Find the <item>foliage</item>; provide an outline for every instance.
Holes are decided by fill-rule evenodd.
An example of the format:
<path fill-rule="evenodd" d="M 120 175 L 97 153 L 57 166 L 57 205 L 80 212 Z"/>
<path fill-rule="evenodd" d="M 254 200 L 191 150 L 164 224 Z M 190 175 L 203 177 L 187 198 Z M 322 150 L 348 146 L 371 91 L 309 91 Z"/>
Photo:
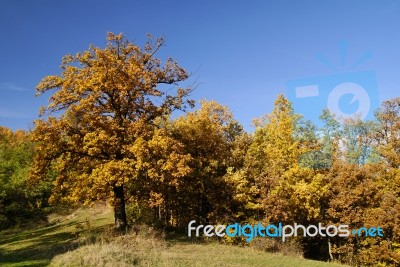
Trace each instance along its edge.
<path fill-rule="evenodd" d="M 224 179 L 228 166 L 238 164 L 238 158 L 233 158 L 233 151 L 234 143 L 243 130 L 233 118 L 231 112 L 226 108 L 213 101 L 208 102 L 202 101 L 199 109 L 164 124 L 163 129 L 171 134 L 164 146 L 171 148 L 160 151 L 158 155 L 153 154 L 158 149 L 148 148 L 153 153 L 146 162 L 153 162 L 147 166 L 147 173 L 155 178 L 148 182 L 147 190 L 142 191 L 145 195 L 141 202 L 146 206 L 153 208 L 157 218 L 163 225 L 184 227 L 192 218 L 200 222 L 216 221 L 229 216 L 231 195 L 229 185 Z M 170 162 L 168 169 L 160 167 L 160 162 Z M 182 153 L 183 162 L 171 159 Z M 170 173 L 180 172 L 173 178 Z"/>
<path fill-rule="evenodd" d="M 34 154 L 34 145 L 30 140 L 30 134 L 23 131 L 19 131 L 13 132 L 9 129 L 0 126 L 0 228 L 4 228 L 39 220 L 45 220 L 46 210 L 48 206 L 48 199 L 51 189 L 51 182 L 47 179 L 45 179 L 35 185 L 29 183 L 27 178 L 29 169 L 31 165 Z"/>
<path fill-rule="evenodd" d="M 126 230 L 128 221 L 135 225 L 143 222 L 166 229 L 175 228 L 184 229 L 189 221 L 195 220 L 200 224 L 227 224 L 233 222 L 256 222 L 294 224 L 348 224 L 353 229 L 378 226 L 384 229 L 384 236 L 373 238 L 357 236 L 308 238 L 299 237 L 293 242 L 301 245 L 305 256 L 316 259 L 337 260 L 354 265 L 377 266 L 399 266 L 400 262 L 400 117 L 400 97 L 384 101 L 372 121 L 363 121 L 356 117 L 340 121 L 327 110 L 322 110 L 320 118 L 323 124 L 320 128 L 295 113 L 291 104 L 283 95 L 278 95 L 272 112 L 255 121 L 255 132 L 246 133 L 228 108 L 213 101 L 201 101 L 200 109 L 177 116 L 172 112 L 193 107 L 194 102 L 186 99 L 193 89 L 179 85 L 190 76 L 170 57 L 163 64 L 154 56 L 164 43 L 162 37 L 154 40 L 150 37 L 143 49 L 127 40 L 123 35 L 108 33 L 105 49 L 92 46 L 85 52 L 65 56 L 62 61 L 61 74 L 45 77 L 36 88 L 38 96 L 54 89 L 47 107 L 43 107 L 32 133 L 0 128 L 0 217 L 1 227 L 18 224 L 36 214 L 43 215 L 52 188 L 50 203 L 92 204 L 99 200 L 112 200 L 115 228 Z M 272 242 L 265 242 L 267 247 L 281 247 Z M 236 238 L 229 241 L 240 243 L 242 239 Z"/>
<path fill-rule="evenodd" d="M 38 95 L 56 89 L 50 98 L 48 106 L 41 109 L 41 116 L 48 115 L 36 121 L 32 137 L 37 144 L 37 152 L 31 177 L 35 180 L 41 180 L 53 163 L 56 167 L 57 175 L 52 201 L 58 200 L 75 203 L 92 203 L 96 200 L 112 197 L 115 209 L 115 223 L 117 228 L 126 229 L 125 199 L 133 195 L 141 194 L 142 180 L 147 175 L 156 180 L 147 168 L 148 149 L 154 147 L 159 150 L 174 149 L 168 146 L 169 140 L 162 130 L 158 130 L 155 121 L 159 118 L 170 114 L 177 109 L 185 109 L 187 105 L 192 106 L 194 102 L 184 100 L 192 89 L 177 87 L 175 94 L 170 94 L 162 85 L 173 86 L 188 78 L 188 73 L 169 57 L 162 66 L 159 59 L 155 58 L 155 54 L 164 43 L 163 38 L 157 38 L 154 43 L 151 36 L 143 49 L 125 39 L 122 34 L 116 35 L 110 32 L 107 37 L 107 46 L 103 49 L 92 46 L 86 51 L 72 55 L 66 55 L 61 62 L 62 75 L 46 76 L 36 88 Z M 175 163 L 184 164 L 185 156 L 176 153 L 164 162 L 158 161 L 158 167 L 168 172 Z M 171 176 L 180 176 L 185 171 L 173 170 Z"/>

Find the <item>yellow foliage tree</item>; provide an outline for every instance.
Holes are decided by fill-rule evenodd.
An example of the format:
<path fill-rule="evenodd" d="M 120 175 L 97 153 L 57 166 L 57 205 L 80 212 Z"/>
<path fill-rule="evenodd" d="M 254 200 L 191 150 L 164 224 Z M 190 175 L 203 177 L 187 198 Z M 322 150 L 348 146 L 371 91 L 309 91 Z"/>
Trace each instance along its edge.
<path fill-rule="evenodd" d="M 37 87 L 37 96 L 56 89 L 50 98 L 48 106 L 42 108 L 40 112 L 41 118 L 34 123 L 33 139 L 38 143 L 37 154 L 31 175 L 33 179 L 41 179 L 51 166 L 56 166 L 57 174 L 52 200 L 65 200 L 70 202 L 89 203 L 97 199 L 113 197 L 116 229 L 125 229 L 127 225 L 125 209 L 125 200 L 128 194 L 141 194 L 134 188 L 139 188 L 145 176 L 149 152 L 147 148 L 153 146 L 164 147 L 163 134 L 157 130 L 157 118 L 169 115 L 175 110 L 193 106 L 193 102 L 185 99 L 192 89 L 178 87 L 178 83 L 188 78 L 188 73 L 169 57 L 163 65 L 154 55 L 165 42 L 162 38 L 152 39 L 151 35 L 143 49 L 129 41 L 121 34 L 107 33 L 107 46 L 103 49 L 93 46 L 84 52 L 73 55 L 67 55 L 63 58 L 61 67 L 62 71 L 61 75 L 46 76 Z M 159 162 L 166 171 L 171 170 L 169 159 L 178 164 L 184 164 L 184 158 L 176 155 L 170 157 L 164 162 Z M 164 90 L 163 84 L 168 84 L 168 91 Z M 171 175 L 179 176 L 180 169 Z M 176 87 L 176 91 L 170 95 L 172 87 Z M 129 192 L 124 188 L 130 188 Z"/>
<path fill-rule="evenodd" d="M 291 103 L 283 95 L 279 95 L 275 102 L 273 112 L 256 121 L 256 130 L 251 144 L 246 154 L 244 167 L 232 176 L 236 185 L 235 196 L 246 202 L 244 208 L 257 213 L 255 217 L 260 217 L 270 222 L 299 223 L 306 223 L 315 222 L 321 215 L 321 200 L 327 193 L 328 187 L 322 174 L 312 168 L 302 167 L 299 161 L 302 155 L 318 148 L 315 140 L 308 138 L 309 133 L 313 128 L 300 128 L 300 116 L 294 113 Z"/>
<path fill-rule="evenodd" d="M 225 181 L 224 176 L 227 172 L 227 168 L 235 161 L 232 151 L 233 144 L 236 139 L 242 132 L 241 126 L 233 119 L 233 115 L 227 108 L 213 101 L 202 101 L 200 109 L 178 118 L 172 122 L 172 130 L 174 137 L 184 145 L 183 149 L 185 154 L 191 155 L 190 167 L 193 171 L 182 179 L 180 186 L 176 188 L 174 200 L 175 206 L 180 208 L 177 214 L 181 221 L 186 223 L 191 219 L 195 219 L 200 222 L 211 223 L 226 219 L 224 217 L 229 216 L 230 210 L 231 191 L 227 182 Z"/>

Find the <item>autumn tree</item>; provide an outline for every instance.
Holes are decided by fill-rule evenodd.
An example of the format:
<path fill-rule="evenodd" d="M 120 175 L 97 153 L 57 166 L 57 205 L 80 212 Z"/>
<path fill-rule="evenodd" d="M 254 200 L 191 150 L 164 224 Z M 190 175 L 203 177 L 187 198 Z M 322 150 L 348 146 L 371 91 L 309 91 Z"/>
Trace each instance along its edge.
<path fill-rule="evenodd" d="M 187 113 L 172 120 L 167 117 L 161 119 L 156 122 L 159 127 L 149 142 L 142 142 L 136 147 L 145 171 L 140 183 L 135 184 L 136 188 L 140 193 L 128 207 L 130 219 L 158 226 L 185 228 L 190 220 L 195 220 L 199 223 L 205 223 L 226 222 L 230 220 L 232 211 L 239 203 L 232 197 L 233 193 L 231 180 L 225 176 L 229 169 L 236 169 L 242 165 L 244 147 L 246 146 L 246 135 L 241 126 L 234 118 L 228 108 L 221 105 L 214 101 L 208 101 L 202 100 L 200 109 Z"/>
<path fill-rule="evenodd" d="M 52 165 L 56 170 L 57 176 L 52 201 L 58 200 L 79 203 L 90 203 L 98 199 L 113 198 L 116 229 L 125 229 L 127 225 L 125 205 L 127 195 L 140 194 L 140 183 L 146 173 L 146 162 L 141 149 L 142 145 L 153 140 L 157 128 L 156 119 L 170 114 L 175 110 L 192 106 L 194 102 L 185 99 L 191 91 L 190 87 L 182 88 L 177 83 L 188 79 L 188 73 L 169 57 L 163 64 L 154 54 L 164 45 L 164 38 L 151 39 L 151 35 L 143 49 L 130 42 L 121 34 L 107 33 L 107 46 L 103 49 L 93 46 L 84 52 L 62 57 L 61 74 L 45 77 L 36 88 L 37 96 L 55 90 L 49 100 L 49 104 L 40 111 L 41 118 L 35 122 L 33 139 L 37 144 L 37 152 L 32 173 L 32 179 L 41 179 Z M 163 139 L 162 133 L 158 132 L 156 139 Z"/>
<path fill-rule="evenodd" d="M 398 156 L 400 152 L 400 97 L 392 99 L 383 102 L 381 108 L 376 112 L 375 116 L 378 122 L 378 126 L 375 137 L 379 144 L 377 149 L 379 153 L 385 160 L 389 166 L 396 168 L 400 167 L 400 157 Z"/>
<path fill-rule="evenodd" d="M 243 133 L 243 129 L 233 117 L 233 115 L 228 108 L 221 105 L 214 101 L 201 101 L 201 108 L 184 116 L 178 118 L 172 122 L 172 132 L 176 140 L 179 140 L 183 145 L 184 154 L 190 155 L 191 159 L 189 165 L 193 171 L 181 179 L 180 184 L 169 196 L 171 203 L 174 203 L 176 213 L 182 222 L 186 223 L 191 219 L 195 219 L 199 222 L 210 223 L 215 223 L 219 220 L 229 219 L 231 212 L 230 208 L 232 199 L 230 186 L 224 178 L 228 168 L 240 163 L 235 162 L 239 158 L 234 158 L 233 149 L 235 140 Z"/>
<path fill-rule="evenodd" d="M 300 154 L 299 143 L 295 138 L 295 126 L 299 118 L 295 113 L 289 101 L 283 95 L 279 95 L 275 102 L 273 112 L 255 122 L 257 127 L 254 135 L 253 142 L 249 148 L 246 159 L 248 170 L 247 176 L 252 180 L 254 176 L 254 183 L 259 187 L 259 202 L 260 208 L 268 213 L 268 219 L 275 220 L 280 216 L 287 217 L 286 210 L 283 206 L 286 206 L 287 201 L 276 195 L 277 191 L 275 190 L 283 181 L 283 174 L 297 165 Z"/>
<path fill-rule="evenodd" d="M 398 249 L 400 246 L 400 231 L 399 227 L 400 215 L 399 208 L 400 206 L 398 169 L 386 170 L 384 163 L 372 163 L 361 165 L 354 163 L 350 163 L 344 160 L 336 160 L 326 178 L 330 184 L 330 189 L 327 197 L 329 201 L 328 209 L 326 211 L 324 223 L 328 225 L 331 224 L 348 224 L 350 229 L 358 229 L 361 227 L 375 227 L 380 226 L 383 230 L 383 236 L 370 237 L 353 235 L 346 238 L 335 237 L 331 238 L 332 246 L 332 258 L 339 259 L 344 263 L 350 263 L 354 265 L 369 266 L 375 266 L 379 263 L 383 266 L 398 266 L 400 261 L 400 254 Z"/>
<path fill-rule="evenodd" d="M 242 166 L 233 171 L 228 172 L 230 181 L 234 184 L 234 198 L 241 201 L 243 206 L 239 213 L 249 215 L 253 213 L 253 219 L 264 219 L 271 221 L 291 222 L 295 219 L 307 220 L 318 215 L 318 191 L 323 192 L 320 188 L 321 176 L 315 176 L 312 169 L 301 166 L 299 162 L 302 154 L 307 153 L 318 148 L 318 142 L 314 132 L 314 127 L 308 123 L 300 123 L 300 116 L 295 114 L 291 104 L 283 95 L 279 95 L 275 102 L 273 112 L 255 121 L 256 130 L 248 146 L 243 147 L 246 149 Z M 295 206 L 297 211 L 293 212 Z"/>
<path fill-rule="evenodd" d="M 273 112 L 256 121 L 256 130 L 252 138 L 251 143 L 246 152 L 244 163 L 242 168 L 231 174 L 231 180 L 235 181 L 234 194 L 236 199 L 242 200 L 243 206 L 240 213 L 247 215 L 253 213 L 252 219 L 247 217 L 247 221 L 262 220 L 268 223 L 276 223 L 280 222 L 290 224 L 295 222 L 305 224 L 313 224 L 321 218 L 321 203 L 328 190 L 324 177 L 314 165 L 311 158 L 303 157 L 320 148 L 318 137 L 315 132 L 315 126 L 308 122 L 301 120 L 300 116 L 294 112 L 291 104 L 283 95 L 279 95 L 275 102 Z M 314 245 L 317 241 L 303 240 L 304 249 L 312 250 L 309 245 Z"/>

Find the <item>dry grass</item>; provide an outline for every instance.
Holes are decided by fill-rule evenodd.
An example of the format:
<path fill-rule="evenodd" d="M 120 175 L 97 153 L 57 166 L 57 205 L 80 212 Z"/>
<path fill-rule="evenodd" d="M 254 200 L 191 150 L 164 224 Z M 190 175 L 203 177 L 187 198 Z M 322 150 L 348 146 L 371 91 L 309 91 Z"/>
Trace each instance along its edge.
<path fill-rule="evenodd" d="M 342 266 L 344 265 L 305 260 L 300 257 L 297 249 L 290 248 L 287 255 L 266 253 L 255 246 L 241 247 L 233 245 L 228 245 L 215 242 L 202 242 L 196 239 L 192 240 L 185 239 L 181 240 L 174 239 L 167 241 L 163 238 L 163 234 L 145 226 L 141 226 L 140 228 L 124 236 L 115 236 L 112 231 L 108 231 L 98 236 L 96 240 L 75 250 L 55 257 L 52 261 L 50 266 L 80 266 L 84 267 L 97 266 L 170 266 L 178 267 L 183 266 L 265 266 L 276 267 L 294 266 L 329 267 Z"/>
<path fill-rule="evenodd" d="M 82 245 L 77 249 L 55 257 L 51 262 L 50 266 L 122 266 L 120 267 L 137 265 L 144 266 L 153 266 L 159 261 L 160 255 L 160 251 L 166 250 L 167 244 L 154 230 L 153 232 L 151 228 L 143 227 L 139 233 L 132 233 L 121 236 L 115 236 L 115 233 L 110 229 L 95 237 L 91 236 L 83 237 L 80 241 Z"/>
<path fill-rule="evenodd" d="M 163 233 L 146 226 L 135 227 L 131 232 L 123 236 L 117 235 L 112 229 L 113 215 L 111 209 L 102 204 L 92 209 L 80 209 L 69 215 L 52 215 L 50 219 L 51 225 L 34 229 L 18 230 L 17 229 L 0 232 L 0 266 L 71 266 L 75 267 L 82 266 L 86 267 L 95 266 L 172 266 L 176 267 L 183 266 L 205 266 L 209 267 L 216 266 L 289 266 L 332 267 L 344 265 L 311 261 L 300 258 L 296 247 L 290 248 L 286 255 L 262 251 L 274 247 L 275 243 L 262 242 L 253 246 L 241 247 L 219 243 L 215 240 L 207 241 L 196 239 L 189 239 L 184 236 L 178 236 L 165 240 Z"/>

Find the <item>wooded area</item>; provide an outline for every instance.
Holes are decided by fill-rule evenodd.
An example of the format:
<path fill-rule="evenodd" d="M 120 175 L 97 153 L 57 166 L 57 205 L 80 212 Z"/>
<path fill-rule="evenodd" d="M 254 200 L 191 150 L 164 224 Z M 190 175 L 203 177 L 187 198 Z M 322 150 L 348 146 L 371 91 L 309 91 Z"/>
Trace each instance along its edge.
<path fill-rule="evenodd" d="M 195 104 L 189 97 L 192 90 L 190 86 L 181 86 L 190 75 L 171 58 L 163 62 L 155 57 L 164 40 L 151 38 L 143 49 L 126 40 L 124 36 L 109 33 L 107 46 L 103 49 L 92 46 L 85 52 L 63 57 L 61 76 L 46 76 L 37 87 L 38 95 L 54 89 L 48 106 L 43 108 L 33 130 L 28 132 L 0 128 L 0 220 L 2 229 L 45 217 L 54 206 L 90 204 L 100 200 L 109 200 L 115 208 L 115 227 L 123 232 L 130 225 L 144 223 L 166 229 L 184 229 L 192 219 L 204 224 L 252 223 L 263 222 L 267 223 L 336 224 L 349 224 L 351 229 L 379 226 L 384 229 L 384 237 L 298 237 L 293 239 L 302 245 L 305 257 L 323 260 L 333 258 L 345 263 L 372 266 L 398 266 L 400 262 L 400 112 L 400 97 L 383 102 L 373 121 L 362 121 L 356 118 L 342 121 L 327 110 L 315 111 L 321 114 L 322 127 L 318 127 L 295 113 L 290 102 L 281 94 L 277 98 L 272 112 L 254 121 L 255 131 L 251 133 L 246 132 L 228 108 L 214 101 L 202 101 L 197 111 L 187 110 Z M 176 110 L 186 111 L 182 116 L 173 116 Z"/>

